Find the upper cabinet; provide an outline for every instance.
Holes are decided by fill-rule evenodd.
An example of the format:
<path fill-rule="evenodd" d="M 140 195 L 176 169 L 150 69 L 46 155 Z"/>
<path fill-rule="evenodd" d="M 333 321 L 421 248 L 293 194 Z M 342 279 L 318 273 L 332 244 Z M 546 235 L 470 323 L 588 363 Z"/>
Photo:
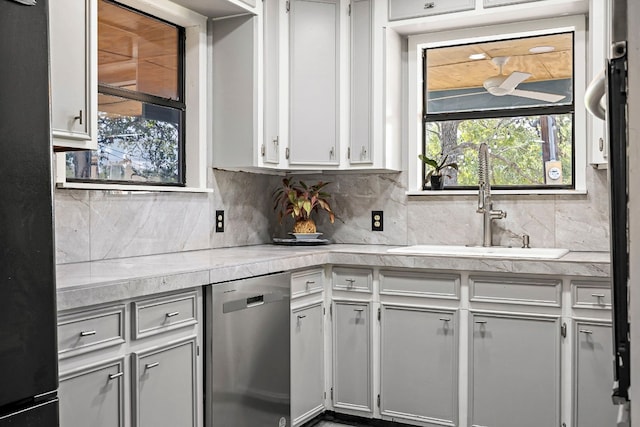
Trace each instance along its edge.
<path fill-rule="evenodd" d="M 96 0 L 57 0 L 49 3 L 50 13 L 50 44 L 52 123 L 53 147 L 58 151 L 69 149 L 97 149 L 96 133 L 97 129 L 97 5 Z"/>
<path fill-rule="evenodd" d="M 397 20 L 455 12 L 474 9 L 475 5 L 475 0 L 389 0 L 389 20 Z"/>

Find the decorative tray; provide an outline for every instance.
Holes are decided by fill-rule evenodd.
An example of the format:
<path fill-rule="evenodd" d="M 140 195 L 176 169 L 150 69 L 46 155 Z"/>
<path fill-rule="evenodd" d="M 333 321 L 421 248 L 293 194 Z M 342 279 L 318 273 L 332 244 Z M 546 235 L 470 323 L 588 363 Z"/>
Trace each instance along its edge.
<path fill-rule="evenodd" d="M 305 238 L 307 239 L 291 238 L 275 238 L 274 236 L 273 241 L 274 244 L 294 246 L 311 246 L 328 244 L 331 241 L 328 239 L 322 239 L 318 238 L 314 239 Z"/>

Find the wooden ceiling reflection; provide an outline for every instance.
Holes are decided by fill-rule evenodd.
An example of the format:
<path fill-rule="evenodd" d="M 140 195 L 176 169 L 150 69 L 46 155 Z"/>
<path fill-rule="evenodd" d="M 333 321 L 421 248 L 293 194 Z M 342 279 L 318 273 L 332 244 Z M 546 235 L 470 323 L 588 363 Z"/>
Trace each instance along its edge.
<path fill-rule="evenodd" d="M 102 0 L 98 4 L 98 79 L 100 83 L 142 92 L 166 98 L 178 99 L 178 29 L 173 26 Z M 100 111 L 110 112 L 127 115 L 139 111 L 141 104 L 122 100 L 120 104 L 115 97 L 99 97 Z"/>
<path fill-rule="evenodd" d="M 507 75 L 514 71 L 526 72 L 533 75 L 525 81 L 530 82 L 570 78 L 573 74 L 573 63 L 572 52 L 573 42 L 572 33 L 552 35 L 465 45 L 431 49 L 427 50 L 427 84 L 430 91 L 481 87 L 484 81 L 488 78 L 499 74 L 499 68 L 491 60 L 495 57 L 505 56 L 510 57 L 503 70 L 503 74 Z M 554 51 L 546 53 L 531 53 L 529 49 L 540 46 L 553 46 Z M 485 54 L 485 59 L 473 60 L 468 57 L 473 54 Z"/>

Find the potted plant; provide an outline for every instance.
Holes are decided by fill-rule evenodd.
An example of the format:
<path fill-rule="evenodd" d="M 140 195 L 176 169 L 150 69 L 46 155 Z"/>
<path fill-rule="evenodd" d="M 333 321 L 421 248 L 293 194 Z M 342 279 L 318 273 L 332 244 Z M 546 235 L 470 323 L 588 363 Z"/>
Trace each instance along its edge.
<path fill-rule="evenodd" d="M 432 190 L 442 190 L 444 187 L 444 176 L 451 176 L 445 174 L 446 170 L 450 168 L 458 170 L 458 165 L 454 162 L 447 162 L 449 155 L 442 156 L 442 152 L 438 155 L 442 159 L 434 158 L 429 158 L 422 154 L 419 155 L 419 159 L 424 163 L 432 168 L 425 177 L 424 187 L 426 188 L 426 183 L 429 182 Z"/>
<path fill-rule="evenodd" d="M 283 218 L 290 215 L 295 221 L 293 229 L 293 234 L 308 234 L 317 232 L 315 221 L 311 217 L 312 213 L 321 210 L 328 212 L 330 222 L 334 224 L 335 216 L 328 200 L 331 196 L 323 190 L 329 183 L 321 181 L 315 184 L 310 186 L 301 181 L 297 182 L 289 178 L 283 178 L 281 186 L 275 189 L 273 193 L 274 207 L 274 211 L 278 211 L 278 218 L 280 223 L 282 223 Z"/>

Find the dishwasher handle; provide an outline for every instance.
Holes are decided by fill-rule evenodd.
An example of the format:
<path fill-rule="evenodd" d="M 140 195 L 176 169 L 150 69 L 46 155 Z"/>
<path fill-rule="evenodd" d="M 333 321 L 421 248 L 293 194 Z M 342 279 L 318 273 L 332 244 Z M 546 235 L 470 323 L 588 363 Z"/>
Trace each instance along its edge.
<path fill-rule="evenodd" d="M 289 295 L 281 293 L 274 292 L 272 293 L 258 294 L 245 298 L 237 299 L 223 303 L 223 313 L 228 313 L 236 311 L 258 307 L 267 304 L 281 301 L 289 299 Z"/>

